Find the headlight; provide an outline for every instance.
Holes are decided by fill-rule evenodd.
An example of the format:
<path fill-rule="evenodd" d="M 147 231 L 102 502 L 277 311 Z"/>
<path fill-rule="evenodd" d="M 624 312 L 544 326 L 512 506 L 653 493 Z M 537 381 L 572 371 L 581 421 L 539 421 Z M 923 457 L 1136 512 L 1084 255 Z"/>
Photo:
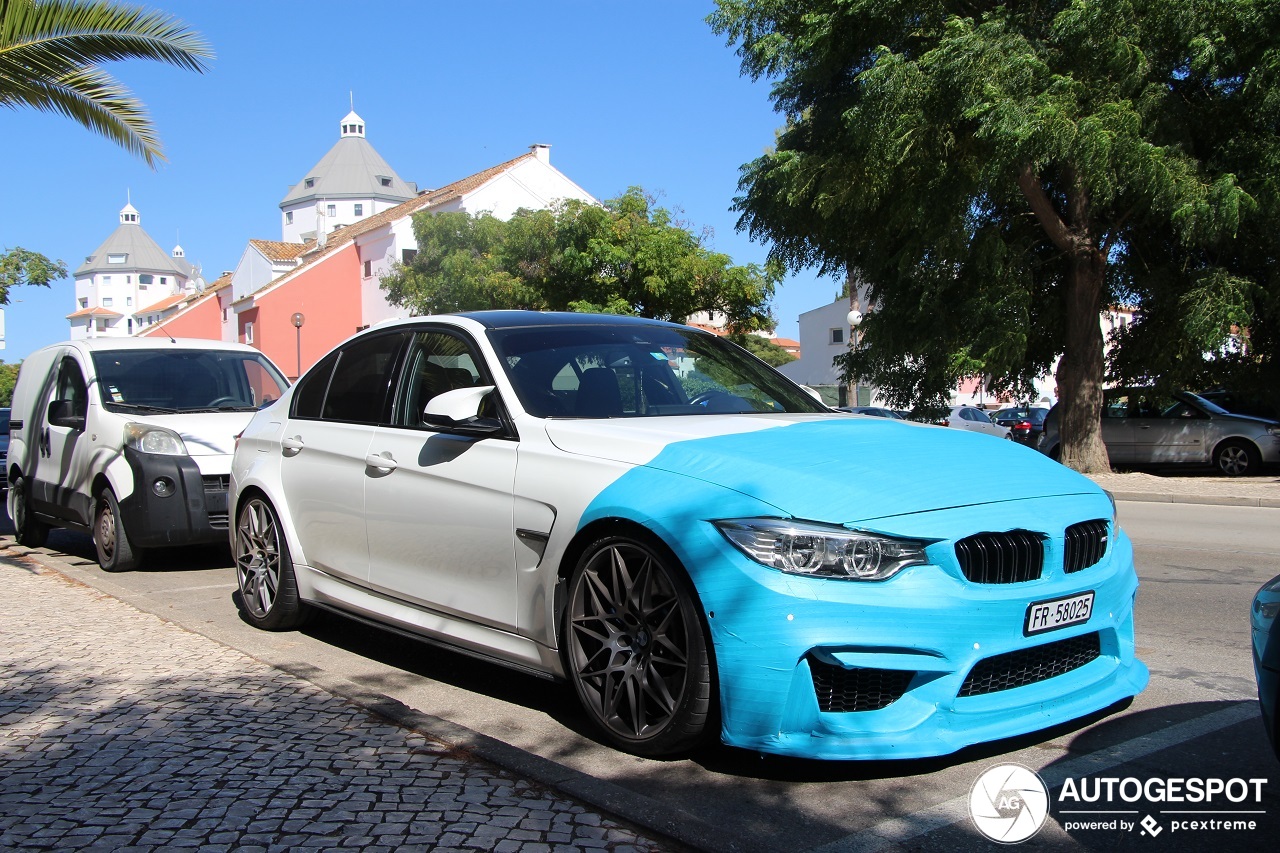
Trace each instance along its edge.
<path fill-rule="evenodd" d="M 129 423 L 125 425 L 124 435 L 125 445 L 141 452 L 152 454 L 182 456 L 188 455 L 184 442 L 176 432 L 163 427 L 134 423 Z"/>
<path fill-rule="evenodd" d="M 1112 529 L 1115 530 L 1118 526 L 1118 508 L 1116 500 L 1113 493 L 1108 490 L 1104 489 L 1103 490 L 1110 502 L 1112 510 Z"/>
<path fill-rule="evenodd" d="M 926 564 L 925 541 L 901 539 L 841 527 L 771 518 L 721 519 L 713 522 L 725 537 L 749 558 L 765 566 L 788 573 L 854 580 L 885 580 L 907 566 Z"/>

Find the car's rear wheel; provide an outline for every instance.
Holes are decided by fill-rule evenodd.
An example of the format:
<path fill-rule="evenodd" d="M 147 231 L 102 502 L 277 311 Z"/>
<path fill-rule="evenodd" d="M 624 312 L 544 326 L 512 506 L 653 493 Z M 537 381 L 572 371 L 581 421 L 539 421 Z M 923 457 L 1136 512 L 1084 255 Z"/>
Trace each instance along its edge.
<path fill-rule="evenodd" d="M 93 538 L 100 566 L 104 571 L 117 572 L 133 570 L 142 563 L 143 551 L 133 546 L 126 531 L 117 500 L 112 490 L 108 487 L 100 492 L 96 503 Z"/>
<path fill-rule="evenodd" d="M 713 701 L 711 666 L 706 635 L 690 583 L 672 554 L 629 537 L 608 537 L 589 546 L 573 572 L 565 618 L 566 665 L 580 701 L 592 719 L 617 746 L 637 754 L 656 756 L 686 751 L 703 737 L 711 716 Z"/>
<path fill-rule="evenodd" d="M 47 542 L 51 527 L 35 518 L 30 505 L 30 499 L 27 493 L 27 485 L 24 477 L 15 477 L 10 485 L 8 497 L 8 511 L 15 530 L 15 539 L 17 543 L 26 547 L 36 548 L 43 547 Z"/>
<path fill-rule="evenodd" d="M 1261 455 L 1255 446 L 1248 442 L 1240 440 L 1228 440 L 1219 445 L 1214 451 L 1214 465 L 1224 475 L 1233 477 L 1244 476 L 1257 473 L 1261 466 Z"/>
<path fill-rule="evenodd" d="M 290 630 L 301 626 L 310 616 L 311 608 L 299 598 L 291 557 L 276 513 L 268 501 L 256 496 L 246 501 L 238 513 L 233 546 L 242 610 L 246 619 L 256 627 L 266 630 Z"/>

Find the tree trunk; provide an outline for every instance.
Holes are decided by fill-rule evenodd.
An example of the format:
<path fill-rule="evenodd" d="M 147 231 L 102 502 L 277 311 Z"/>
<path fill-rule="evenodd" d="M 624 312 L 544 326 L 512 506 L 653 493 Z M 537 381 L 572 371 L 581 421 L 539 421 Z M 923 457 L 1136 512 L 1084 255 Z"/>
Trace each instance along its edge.
<path fill-rule="evenodd" d="M 1105 473 L 1110 471 L 1109 457 L 1101 435 L 1101 419 L 1104 371 L 1103 354 L 1103 336 L 1099 319 L 1101 307 L 1099 303 L 1105 276 L 1105 259 L 1097 249 L 1072 256 L 1068 283 L 1064 293 L 1066 334 L 1064 352 L 1057 369 L 1060 446 L 1060 462 L 1081 473 Z"/>

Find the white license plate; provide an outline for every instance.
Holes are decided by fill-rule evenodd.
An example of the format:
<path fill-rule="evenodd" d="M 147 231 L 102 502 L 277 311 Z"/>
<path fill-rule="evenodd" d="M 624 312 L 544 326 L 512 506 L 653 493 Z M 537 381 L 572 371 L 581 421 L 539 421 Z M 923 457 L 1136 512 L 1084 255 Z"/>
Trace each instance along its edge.
<path fill-rule="evenodd" d="M 1095 593 L 1091 591 L 1063 598 L 1031 603 L 1027 610 L 1024 625 L 1024 635 L 1029 636 L 1085 622 L 1089 619 L 1092 612 Z"/>

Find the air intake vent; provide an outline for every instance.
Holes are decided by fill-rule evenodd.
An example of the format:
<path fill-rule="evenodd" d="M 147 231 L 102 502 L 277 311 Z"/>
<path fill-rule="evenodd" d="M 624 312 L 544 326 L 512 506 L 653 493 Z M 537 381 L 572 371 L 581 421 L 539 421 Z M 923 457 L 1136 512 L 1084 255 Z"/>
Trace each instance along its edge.
<path fill-rule="evenodd" d="M 958 541 L 955 546 L 957 559 L 966 578 L 972 582 L 984 584 L 1006 584 L 1037 580 L 1041 575 L 1043 563 L 1043 535 L 1029 531 L 1021 530 L 1002 533 L 987 533 L 974 535 Z"/>
<path fill-rule="evenodd" d="M 808 661 L 820 710 L 824 712 L 851 712 L 877 710 L 887 707 L 903 695 L 915 673 L 910 671 L 863 668 L 849 668 L 820 661 L 811 655 Z"/>
<path fill-rule="evenodd" d="M 1107 550 L 1109 538 L 1109 523 L 1105 520 L 1100 519 L 1078 523 L 1067 528 L 1065 536 L 1064 571 L 1068 573 L 1076 572 L 1094 565 L 1101 561 Z"/>
<path fill-rule="evenodd" d="M 1083 666 L 1100 656 L 1100 641 L 1098 632 L 1088 634 L 996 656 L 979 661 L 963 684 L 958 695 L 962 697 L 984 695 L 1040 682 Z"/>

